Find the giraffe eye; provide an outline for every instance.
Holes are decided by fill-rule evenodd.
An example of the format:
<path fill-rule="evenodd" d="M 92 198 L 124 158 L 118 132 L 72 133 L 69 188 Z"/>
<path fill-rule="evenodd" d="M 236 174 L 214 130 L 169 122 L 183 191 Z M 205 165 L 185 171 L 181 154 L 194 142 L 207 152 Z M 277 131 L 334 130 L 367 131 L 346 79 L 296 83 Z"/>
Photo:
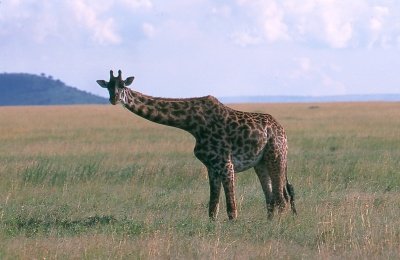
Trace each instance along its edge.
<path fill-rule="evenodd" d="M 121 82 L 118 82 L 117 87 L 117 89 L 121 89 L 125 88 L 125 85 L 123 81 L 119 81 Z"/>

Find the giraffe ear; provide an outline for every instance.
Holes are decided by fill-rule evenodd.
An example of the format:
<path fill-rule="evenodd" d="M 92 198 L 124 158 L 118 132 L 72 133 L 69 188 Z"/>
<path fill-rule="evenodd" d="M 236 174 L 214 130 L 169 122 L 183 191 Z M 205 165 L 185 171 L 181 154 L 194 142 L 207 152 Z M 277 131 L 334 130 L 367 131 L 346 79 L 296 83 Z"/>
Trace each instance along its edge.
<path fill-rule="evenodd" d="M 128 86 L 133 82 L 134 78 L 135 77 L 129 77 L 124 81 L 124 85 L 127 86 Z"/>
<path fill-rule="evenodd" d="M 97 80 L 96 82 L 103 88 L 107 88 L 107 82 L 104 80 Z"/>

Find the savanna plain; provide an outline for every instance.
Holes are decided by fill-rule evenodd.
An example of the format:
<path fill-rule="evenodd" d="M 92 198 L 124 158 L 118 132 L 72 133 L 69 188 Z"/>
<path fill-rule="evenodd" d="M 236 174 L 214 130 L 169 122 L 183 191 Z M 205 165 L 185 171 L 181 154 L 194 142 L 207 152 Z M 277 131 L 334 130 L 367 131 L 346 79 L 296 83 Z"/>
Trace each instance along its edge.
<path fill-rule="evenodd" d="M 120 106 L 0 107 L 0 259 L 249 259 L 399 259 L 400 253 L 400 103 L 320 103 L 316 104 L 261 104 L 231 105 L 234 109 L 270 113 L 286 128 L 289 140 L 288 177 L 295 188 L 298 217 L 293 217 L 289 211 L 268 221 L 264 197 L 258 179 L 252 169 L 236 175 L 236 193 L 239 215 L 236 221 L 227 221 L 224 198 L 221 193 L 220 213 L 216 221 L 209 221 L 207 208 L 209 191 L 206 169 L 193 155 L 194 138 L 181 130 L 151 123 L 132 114 Z"/>

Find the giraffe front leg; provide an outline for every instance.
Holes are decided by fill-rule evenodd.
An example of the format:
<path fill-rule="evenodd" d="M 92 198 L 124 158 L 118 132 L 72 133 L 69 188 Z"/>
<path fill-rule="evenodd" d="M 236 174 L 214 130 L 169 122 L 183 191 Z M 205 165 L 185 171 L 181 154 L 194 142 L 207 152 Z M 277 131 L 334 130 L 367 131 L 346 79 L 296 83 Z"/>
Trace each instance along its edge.
<path fill-rule="evenodd" d="M 209 211 L 209 217 L 211 220 L 215 220 L 217 216 L 219 208 L 219 199 L 221 187 L 221 180 L 220 176 L 217 172 L 209 170 L 208 171 L 210 188 L 210 192 Z"/>
<path fill-rule="evenodd" d="M 234 188 L 234 173 L 233 166 L 230 162 L 226 167 L 221 173 L 222 182 L 224 189 L 226 200 L 227 211 L 228 217 L 230 220 L 238 218 L 237 217 L 237 210 L 235 197 Z"/>

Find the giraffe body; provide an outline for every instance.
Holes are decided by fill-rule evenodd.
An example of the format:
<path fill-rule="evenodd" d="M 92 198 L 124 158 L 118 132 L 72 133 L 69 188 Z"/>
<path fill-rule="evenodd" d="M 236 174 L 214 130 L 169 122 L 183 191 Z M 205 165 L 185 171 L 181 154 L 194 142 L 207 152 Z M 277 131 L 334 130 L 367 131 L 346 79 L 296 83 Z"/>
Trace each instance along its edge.
<path fill-rule="evenodd" d="M 130 111 L 153 122 L 180 128 L 192 134 L 196 140 L 194 151 L 195 156 L 207 167 L 210 187 L 209 217 L 214 220 L 217 215 L 221 186 L 224 190 L 227 204 L 227 211 L 229 219 L 237 218 L 237 211 L 234 190 L 234 174 L 254 167 L 261 184 L 266 200 L 269 218 L 273 215 L 275 206 L 283 210 L 289 201 L 292 209 L 295 214 L 293 186 L 287 180 L 287 140 L 284 128 L 269 114 L 243 112 L 232 109 L 219 102 L 215 97 L 209 96 L 197 98 L 177 99 L 158 98 L 147 96 L 126 87 L 133 81 L 133 77 L 122 80 L 120 70 L 118 77 L 114 77 L 111 70 L 109 82 L 98 80 L 99 85 L 108 89 L 110 94 L 110 102 L 115 105 L 119 102 Z"/>

